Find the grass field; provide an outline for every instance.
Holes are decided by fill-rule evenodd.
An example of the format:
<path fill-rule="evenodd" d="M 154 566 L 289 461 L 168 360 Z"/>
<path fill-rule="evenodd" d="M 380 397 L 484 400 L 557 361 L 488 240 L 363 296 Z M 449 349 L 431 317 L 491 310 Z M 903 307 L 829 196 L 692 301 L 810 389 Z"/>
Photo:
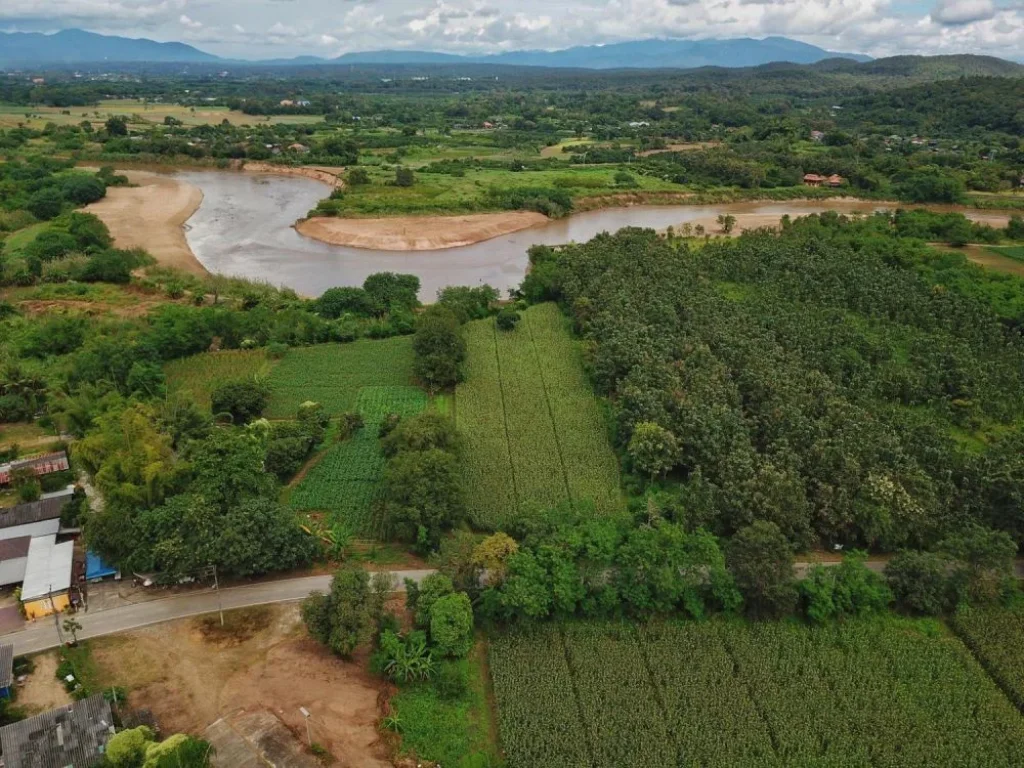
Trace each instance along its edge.
<path fill-rule="evenodd" d="M 235 125 L 266 123 L 310 124 L 323 122 L 322 116 L 306 115 L 254 116 L 220 106 L 204 105 L 193 108 L 175 104 L 125 100 L 103 100 L 93 107 L 59 107 L 0 105 L 0 128 L 16 127 L 21 124 L 34 128 L 43 128 L 48 122 L 60 125 L 77 125 L 86 119 L 97 126 L 113 116 L 127 116 L 133 124 L 140 127 L 146 124 L 162 124 L 165 118 L 170 116 L 189 126 L 218 124 L 226 119 Z"/>
<path fill-rule="evenodd" d="M 298 512 L 326 512 L 330 523 L 365 536 L 379 536 L 381 532 L 373 519 L 372 508 L 380 487 L 385 461 L 380 451 L 378 431 L 383 418 L 392 412 L 404 417 L 414 415 L 427 408 L 427 395 L 419 388 L 398 386 L 368 386 L 360 389 L 350 410 L 358 411 L 364 418 L 364 427 L 351 438 L 333 444 L 299 483 L 288 492 L 287 499 L 290 506 Z"/>
<path fill-rule="evenodd" d="M 200 354 L 167 363 L 164 368 L 168 391 L 185 393 L 203 408 L 209 409 L 212 392 L 223 384 L 253 378 L 265 378 L 276 363 L 267 359 L 264 349 L 230 350 Z M 290 415 L 294 417 L 294 409 Z"/>
<path fill-rule="evenodd" d="M 456 422 L 467 444 L 464 462 L 469 506 L 475 526 L 493 529 L 514 518 L 524 506 L 554 506 L 567 501 L 575 503 L 593 502 L 601 513 L 612 513 L 622 508 L 617 461 L 608 442 L 603 415 L 589 385 L 565 321 L 554 304 L 530 307 L 515 332 L 499 332 L 491 320 L 477 321 L 466 326 L 468 357 L 465 381 L 456 388 Z"/>
<path fill-rule="evenodd" d="M 364 386 L 408 386 L 413 385 L 411 337 L 395 337 L 381 340 L 361 340 L 345 344 L 331 344 L 294 348 L 270 371 L 267 382 L 271 389 L 271 400 L 266 415 L 271 418 L 291 418 L 302 402 L 311 401 L 321 403 L 332 416 L 355 408 L 357 395 Z"/>
<path fill-rule="evenodd" d="M 618 167 L 583 166 L 553 170 L 514 172 L 503 169 L 469 169 L 463 176 L 435 173 L 416 173 L 416 184 L 410 187 L 399 187 L 386 183 L 394 179 L 394 172 L 374 168 L 368 169 L 372 183 L 348 188 L 341 206 L 342 216 L 362 216 L 452 214 L 497 210 L 487 190 L 507 190 L 521 188 L 558 188 L 577 198 L 606 195 L 624 191 L 680 191 L 680 186 L 657 178 L 635 175 L 636 187 L 627 189 L 616 186 L 614 179 Z"/>
<path fill-rule="evenodd" d="M 522 629 L 492 639 L 490 659 L 502 741 L 509 768 L 572 766 L 701 766 L 707 768 L 737 766 L 1014 766 L 1024 748 L 1024 719 L 963 645 L 937 621 L 884 617 L 814 628 L 797 622 L 753 623 L 726 620 L 648 625 L 577 623 Z"/>
<path fill-rule="evenodd" d="M 256 377 L 262 379 L 270 389 L 271 397 L 265 415 L 272 419 L 293 418 L 302 402 L 313 401 L 322 404 L 332 416 L 355 409 L 357 396 L 364 387 L 408 386 L 413 384 L 411 337 L 395 337 L 381 340 L 361 340 L 344 344 L 328 344 L 291 348 L 282 360 L 267 360 L 264 349 L 232 350 L 201 354 L 168 363 L 164 368 L 169 391 L 186 392 L 204 407 L 209 408 L 211 394 L 221 384 Z"/>

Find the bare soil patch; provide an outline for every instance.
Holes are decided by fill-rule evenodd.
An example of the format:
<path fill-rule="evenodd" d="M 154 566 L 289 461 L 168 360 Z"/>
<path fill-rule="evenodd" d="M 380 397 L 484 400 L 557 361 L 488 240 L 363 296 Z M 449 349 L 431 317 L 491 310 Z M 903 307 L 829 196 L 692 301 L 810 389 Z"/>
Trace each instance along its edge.
<path fill-rule="evenodd" d="M 331 166 L 285 166 L 262 162 L 250 162 L 243 163 L 242 169 L 248 172 L 265 173 L 280 175 L 298 176 L 312 179 L 333 186 L 343 186 L 341 175 L 346 168 Z"/>
<path fill-rule="evenodd" d="M 201 203 L 203 195 L 199 188 L 167 175 L 143 171 L 122 171 L 135 186 L 109 188 L 105 198 L 86 207 L 86 211 L 95 214 L 108 226 L 118 248 L 144 248 L 163 266 L 172 267 L 203 276 L 208 273 L 193 254 L 185 238 L 184 225 Z"/>
<path fill-rule="evenodd" d="M 32 657 L 36 668 L 28 677 L 24 685 L 17 689 L 17 706 L 24 709 L 30 715 L 41 713 L 71 703 L 71 698 L 62 685 L 55 677 L 58 664 L 58 651 L 54 650 Z"/>
<path fill-rule="evenodd" d="M 304 236 L 331 244 L 362 248 L 392 251 L 420 251 L 444 249 L 465 246 L 546 223 L 548 218 L 541 213 L 519 211 L 513 212 L 451 216 L 368 218 L 328 218 L 320 217 L 303 220 L 296 224 L 297 231 Z"/>
<path fill-rule="evenodd" d="M 152 710 L 163 731 L 200 734 L 219 718 L 241 712 L 271 711 L 305 742 L 305 725 L 299 706 L 310 711 L 313 740 L 327 748 L 336 758 L 336 767 L 371 768 L 390 766 L 387 749 L 376 730 L 381 684 L 366 671 L 366 658 L 347 663 L 336 658 L 305 634 L 296 604 L 232 611 L 225 614 L 227 626 L 222 629 L 216 614 L 164 624 L 92 642 L 93 656 L 105 679 L 129 688 L 131 705 Z"/>

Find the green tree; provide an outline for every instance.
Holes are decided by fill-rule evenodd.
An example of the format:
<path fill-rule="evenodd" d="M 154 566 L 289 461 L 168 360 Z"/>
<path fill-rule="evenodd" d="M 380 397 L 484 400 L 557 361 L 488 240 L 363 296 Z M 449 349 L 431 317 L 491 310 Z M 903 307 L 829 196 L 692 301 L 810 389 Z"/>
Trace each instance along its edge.
<path fill-rule="evenodd" d="M 496 323 L 498 328 L 503 331 L 511 331 L 515 329 L 521 319 L 520 313 L 513 308 L 509 307 L 505 307 L 496 315 Z"/>
<path fill-rule="evenodd" d="M 412 187 L 415 183 L 415 175 L 412 169 L 405 167 L 398 167 L 395 171 L 394 185 L 398 187 Z"/>
<path fill-rule="evenodd" d="M 147 751 L 155 736 L 152 730 L 146 726 L 139 726 L 135 728 L 123 730 L 110 738 L 107 743 L 105 750 L 106 759 L 115 768 L 142 768 Z"/>
<path fill-rule="evenodd" d="M 408 451 L 424 451 L 435 449 L 453 453 L 459 449 L 459 440 L 454 421 L 446 414 L 429 411 L 403 420 L 381 440 L 381 448 L 384 455 L 390 458 Z"/>
<path fill-rule="evenodd" d="M 938 615 L 951 611 L 959 601 L 959 596 L 950 575 L 952 567 L 948 557 L 941 553 L 906 550 L 896 554 L 886 565 L 885 575 L 893 594 L 897 606 L 908 612 L 925 615 Z"/>
<path fill-rule="evenodd" d="M 264 385 L 252 379 L 221 384 L 213 392 L 211 396 L 211 406 L 214 414 L 229 413 L 234 424 L 245 424 L 261 416 L 269 401 L 269 389 Z"/>
<path fill-rule="evenodd" d="M 409 588 L 410 584 L 406 583 L 406 603 L 407 609 L 413 612 L 415 625 L 421 629 L 429 629 L 431 621 L 431 612 L 435 603 L 443 597 L 454 593 L 454 586 L 450 577 L 442 573 L 432 573 L 425 577 L 419 585 L 412 582 L 413 589 Z"/>
<path fill-rule="evenodd" d="M 722 232 L 729 235 L 733 230 L 737 221 L 735 216 L 731 214 L 719 214 L 716 220 Z"/>
<path fill-rule="evenodd" d="M 424 382 L 431 392 L 453 386 L 462 379 L 462 363 L 465 358 L 466 348 L 457 317 L 449 308 L 433 305 L 417 318 L 416 331 L 413 341 L 414 358 L 414 370 L 419 379 Z"/>
<path fill-rule="evenodd" d="M 365 289 L 356 287 L 336 287 L 326 290 L 315 303 L 316 311 L 324 317 L 335 319 L 340 317 L 348 312 L 361 317 L 368 317 L 374 313 L 374 303 L 371 297 Z"/>
<path fill-rule="evenodd" d="M 420 548 L 434 548 L 442 532 L 450 529 L 464 518 L 460 464 L 454 455 L 438 449 L 400 453 L 389 462 L 384 471 L 382 498 L 384 518 L 400 539 L 417 543 Z"/>
<path fill-rule="evenodd" d="M 430 609 L 430 634 L 431 642 L 441 655 L 452 658 L 460 658 L 468 655 L 473 645 L 473 614 L 471 602 L 467 594 L 459 592 L 446 595 L 434 602 Z"/>
<path fill-rule="evenodd" d="M 106 120 L 105 125 L 106 132 L 113 137 L 122 137 L 128 135 L 128 121 L 126 117 L 122 116 L 112 116 Z"/>
<path fill-rule="evenodd" d="M 672 432 L 653 422 L 640 422 L 635 427 L 627 449 L 629 455 L 636 469 L 653 478 L 666 474 L 675 465 L 679 455 L 678 441 Z"/>
<path fill-rule="evenodd" d="M 302 616 L 311 636 L 330 648 L 334 653 L 344 658 L 350 658 L 358 647 L 371 639 L 375 625 L 374 616 L 376 612 L 370 587 L 370 578 L 367 572 L 355 566 L 346 566 L 339 570 L 332 579 L 330 590 L 327 594 L 315 592 L 302 603 Z"/>
<path fill-rule="evenodd" d="M 370 178 L 368 172 L 363 168 L 354 168 L 349 170 L 346 176 L 346 183 L 350 186 L 360 186 L 370 184 Z"/>
<path fill-rule="evenodd" d="M 789 613 L 794 609 L 797 596 L 793 570 L 793 554 L 790 544 L 776 524 L 764 521 L 756 521 L 751 525 L 739 530 L 731 539 L 726 550 L 726 562 L 745 601 L 748 614 L 760 618 L 780 617 Z"/>

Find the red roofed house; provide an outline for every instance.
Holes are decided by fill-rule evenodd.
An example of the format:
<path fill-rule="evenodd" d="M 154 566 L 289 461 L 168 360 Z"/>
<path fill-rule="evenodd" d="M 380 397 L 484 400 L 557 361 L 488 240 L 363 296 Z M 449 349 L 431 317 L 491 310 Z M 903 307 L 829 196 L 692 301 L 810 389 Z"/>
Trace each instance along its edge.
<path fill-rule="evenodd" d="M 805 185 L 813 187 L 819 187 L 826 181 L 826 177 L 811 173 L 804 174 L 803 181 Z"/>

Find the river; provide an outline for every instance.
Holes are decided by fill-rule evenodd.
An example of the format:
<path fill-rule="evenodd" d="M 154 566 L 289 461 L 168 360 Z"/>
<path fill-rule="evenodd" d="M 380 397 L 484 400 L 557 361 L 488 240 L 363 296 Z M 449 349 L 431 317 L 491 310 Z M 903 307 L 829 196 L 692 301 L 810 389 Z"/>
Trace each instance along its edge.
<path fill-rule="evenodd" d="M 440 288 L 451 285 L 490 285 L 504 291 L 520 284 L 527 268 L 527 249 L 534 244 L 553 245 L 585 241 L 599 233 L 631 226 L 662 229 L 688 222 L 704 222 L 706 226 L 720 213 L 734 213 L 746 227 L 774 223 L 783 213 L 798 216 L 830 210 L 845 212 L 869 212 L 887 207 L 865 201 L 769 202 L 737 203 L 706 206 L 638 206 L 590 211 L 468 246 L 435 251 L 399 252 L 370 250 L 325 244 L 299 235 L 292 226 L 326 195 L 323 183 L 300 177 L 216 171 L 179 171 L 173 176 L 203 190 L 203 202 L 186 223 L 186 239 L 193 253 L 209 271 L 260 280 L 292 288 L 304 295 L 316 296 L 332 286 L 359 286 L 369 274 L 386 271 L 415 274 L 421 279 L 421 299 L 431 301 Z"/>

